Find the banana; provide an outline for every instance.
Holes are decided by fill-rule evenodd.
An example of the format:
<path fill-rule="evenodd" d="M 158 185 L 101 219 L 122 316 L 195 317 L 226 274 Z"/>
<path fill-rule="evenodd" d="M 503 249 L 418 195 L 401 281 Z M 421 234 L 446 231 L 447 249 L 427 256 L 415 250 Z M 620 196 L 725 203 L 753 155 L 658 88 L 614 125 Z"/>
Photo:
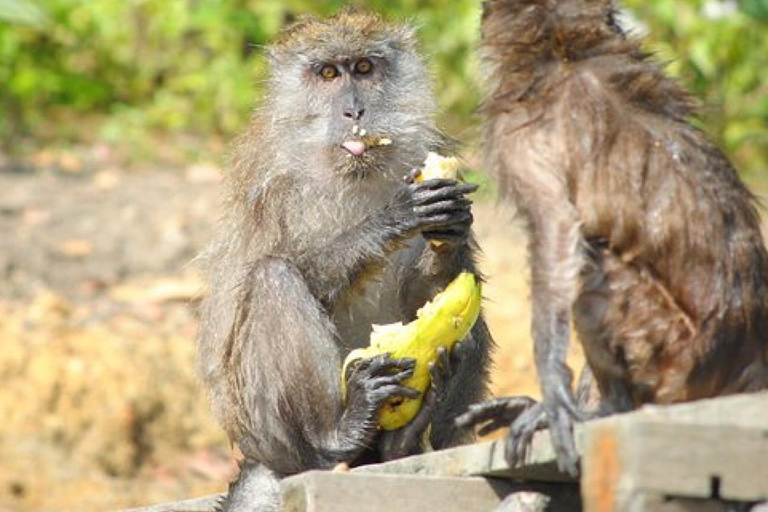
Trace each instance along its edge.
<path fill-rule="evenodd" d="M 458 159 L 454 157 L 444 157 L 434 152 L 428 152 L 423 168 L 420 174 L 416 177 L 416 181 L 420 181 L 440 178 L 458 180 L 459 176 L 458 170 L 460 163 Z"/>
<path fill-rule="evenodd" d="M 429 364 L 436 360 L 438 347 L 444 347 L 450 350 L 455 343 L 465 337 L 476 321 L 480 312 L 481 296 L 481 283 L 471 272 L 462 272 L 440 293 L 418 310 L 416 319 L 407 324 L 397 323 L 382 325 L 374 325 L 369 347 L 353 350 L 345 359 L 342 370 L 342 388 L 346 393 L 346 377 L 348 365 L 357 360 L 388 352 L 392 358 L 412 358 L 416 360 L 413 376 L 406 380 L 403 385 L 418 391 L 422 394 L 416 398 L 398 398 L 389 401 L 382 406 L 378 414 L 379 425 L 385 430 L 394 430 L 402 427 L 412 420 L 421 408 L 424 394 L 430 384 Z"/>
<path fill-rule="evenodd" d="M 454 157 L 445 157 L 434 152 L 428 152 L 423 168 L 419 174 L 415 177 L 415 181 L 419 182 L 431 179 L 448 179 L 459 180 L 460 178 L 458 171 L 460 164 L 459 160 Z M 437 241 L 430 241 L 431 248 L 436 249 L 443 245 L 443 242 Z"/>

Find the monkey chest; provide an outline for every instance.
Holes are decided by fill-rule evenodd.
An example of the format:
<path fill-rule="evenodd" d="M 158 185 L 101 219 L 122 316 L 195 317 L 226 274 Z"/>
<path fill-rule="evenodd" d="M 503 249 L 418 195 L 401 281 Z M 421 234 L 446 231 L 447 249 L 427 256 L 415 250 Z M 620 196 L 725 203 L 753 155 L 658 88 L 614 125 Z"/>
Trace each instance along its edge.
<path fill-rule="evenodd" d="M 412 247 L 407 247 L 398 251 L 390 256 L 381 270 L 355 287 L 350 295 L 343 300 L 333 311 L 332 319 L 337 329 L 343 349 L 350 350 L 368 345 L 373 323 L 379 325 L 405 321 L 401 299 L 402 278 L 403 270 L 411 259 Z"/>

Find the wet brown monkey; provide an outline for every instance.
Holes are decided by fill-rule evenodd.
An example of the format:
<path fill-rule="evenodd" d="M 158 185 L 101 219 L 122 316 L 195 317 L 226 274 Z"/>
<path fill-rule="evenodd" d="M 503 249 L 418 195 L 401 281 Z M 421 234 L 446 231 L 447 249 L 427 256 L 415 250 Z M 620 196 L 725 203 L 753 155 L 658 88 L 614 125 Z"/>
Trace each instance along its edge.
<path fill-rule="evenodd" d="M 413 320 L 418 309 L 463 270 L 474 270 L 470 201 L 465 196 L 477 187 L 445 179 L 406 184 L 402 177 L 423 163 L 428 151 L 450 152 L 450 145 L 436 128 L 430 82 L 411 27 L 388 23 L 371 14 L 345 12 L 327 20 L 306 18 L 286 29 L 268 52 L 271 69 L 267 96 L 236 148 L 228 188 L 227 212 L 218 237 L 204 256 L 208 270 L 208 292 L 203 305 L 199 349 L 200 367 L 218 419 L 246 457 L 242 472 L 223 506 L 229 510 L 276 510 L 278 479 L 305 470 L 395 457 L 417 452 L 429 419 L 431 446 L 441 448 L 468 440 L 465 431 L 455 428 L 453 418 L 486 394 L 491 339 L 481 318 L 455 354 L 442 354 L 428 404 L 419 419 L 398 431 L 383 434 L 376 426 L 376 410 L 389 397 L 414 393 L 400 384 L 412 373 L 413 361 L 374 357 L 356 366 L 348 381 L 346 402 L 341 395 L 340 365 L 349 350 L 368 344 L 372 324 Z"/>
<path fill-rule="evenodd" d="M 507 447 L 511 461 L 520 460 L 534 430 L 549 425 L 560 468 L 575 475 L 579 467 L 572 435 L 572 423 L 583 416 L 571 391 L 571 373 L 565 362 L 572 320 L 603 400 L 600 413 L 625 411 L 647 403 L 673 403 L 768 387 L 768 263 L 754 199 L 724 155 L 688 120 L 693 112 L 693 99 L 619 27 L 611 0 L 489 0 L 484 5 L 482 46 L 491 74 L 490 94 L 484 106 L 489 165 L 494 170 L 503 193 L 514 200 L 527 224 L 532 282 L 532 332 L 536 364 L 543 395 L 541 405 L 523 397 L 496 400 L 473 407 L 460 424 L 484 423 L 487 431 L 512 422 Z"/>

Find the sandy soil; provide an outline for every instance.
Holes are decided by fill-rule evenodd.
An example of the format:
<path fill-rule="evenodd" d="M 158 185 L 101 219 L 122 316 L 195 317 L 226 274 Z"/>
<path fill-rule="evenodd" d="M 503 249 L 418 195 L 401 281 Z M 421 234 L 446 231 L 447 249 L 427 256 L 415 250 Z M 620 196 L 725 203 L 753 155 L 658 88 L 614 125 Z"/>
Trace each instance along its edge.
<path fill-rule="evenodd" d="M 210 413 L 194 370 L 195 306 L 200 284 L 190 261 L 208 238 L 218 213 L 218 171 L 210 166 L 195 166 L 183 172 L 160 171 L 124 173 L 113 168 L 92 172 L 0 173 L 0 333 L 0 418 L 0 512 L 19 510 L 97 511 L 183 498 L 223 490 L 233 468 L 229 446 Z M 489 278 L 485 290 L 489 323 L 498 345 L 492 389 L 498 394 L 537 394 L 528 329 L 527 275 L 524 237 L 508 212 L 489 203 L 476 204 L 476 231 L 484 253 L 480 266 Z"/>

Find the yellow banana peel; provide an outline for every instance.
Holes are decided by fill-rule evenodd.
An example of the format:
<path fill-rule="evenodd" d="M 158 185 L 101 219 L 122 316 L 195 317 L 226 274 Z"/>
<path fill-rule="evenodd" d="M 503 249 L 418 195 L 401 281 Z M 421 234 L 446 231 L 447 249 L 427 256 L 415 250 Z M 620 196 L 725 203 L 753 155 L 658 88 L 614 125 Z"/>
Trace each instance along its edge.
<path fill-rule="evenodd" d="M 422 394 L 416 398 L 397 397 L 384 404 L 379 411 L 378 422 L 383 430 L 393 430 L 403 427 L 415 417 L 422 405 L 424 394 L 430 384 L 429 364 L 436 360 L 438 347 L 444 347 L 450 350 L 454 344 L 466 336 L 478 318 L 481 302 L 481 284 L 474 274 L 467 272 L 462 272 L 440 293 L 431 301 L 426 303 L 417 313 L 417 318 L 408 324 L 396 323 L 384 325 L 374 325 L 369 347 L 354 350 L 346 357 L 342 370 L 342 386 L 345 392 L 347 367 L 354 361 L 388 352 L 392 358 L 412 358 L 416 360 L 413 376 L 403 382 L 404 386 L 417 390 Z"/>

